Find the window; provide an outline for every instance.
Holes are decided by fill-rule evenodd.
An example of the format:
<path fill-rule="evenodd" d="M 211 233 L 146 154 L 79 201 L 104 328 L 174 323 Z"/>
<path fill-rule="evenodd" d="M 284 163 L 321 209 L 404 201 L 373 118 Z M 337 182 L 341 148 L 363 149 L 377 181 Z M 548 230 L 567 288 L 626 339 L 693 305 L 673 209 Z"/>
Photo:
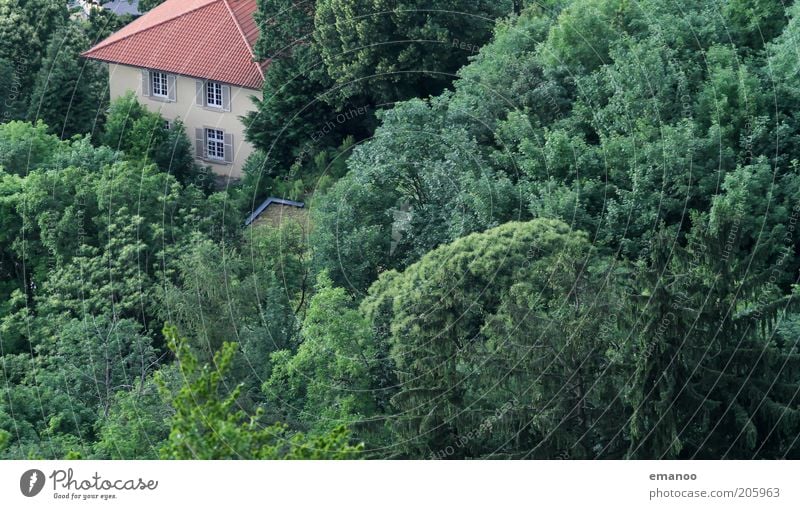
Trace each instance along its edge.
<path fill-rule="evenodd" d="M 215 81 L 203 80 L 195 79 L 196 98 L 195 103 L 200 106 L 209 109 L 225 111 L 230 111 L 231 93 L 231 86 Z"/>
<path fill-rule="evenodd" d="M 223 101 L 223 92 L 222 85 L 216 82 L 208 81 L 206 84 L 206 102 L 207 106 L 214 107 L 222 108 L 224 106 Z"/>
<path fill-rule="evenodd" d="M 165 102 L 176 102 L 177 75 L 169 74 L 163 71 L 142 69 L 141 73 L 142 79 L 142 95 L 156 101 Z"/>
<path fill-rule="evenodd" d="M 224 133 L 222 130 L 214 129 L 206 129 L 206 138 L 207 156 L 209 159 L 220 160 L 225 160 Z"/>
<path fill-rule="evenodd" d="M 195 129 L 195 158 L 217 164 L 232 164 L 234 157 L 234 137 L 232 133 L 228 133 L 217 127 L 200 127 Z"/>
<path fill-rule="evenodd" d="M 165 98 L 169 96 L 168 83 L 168 79 L 167 74 L 161 72 L 153 71 L 149 74 L 151 74 L 152 96 L 165 97 Z"/>

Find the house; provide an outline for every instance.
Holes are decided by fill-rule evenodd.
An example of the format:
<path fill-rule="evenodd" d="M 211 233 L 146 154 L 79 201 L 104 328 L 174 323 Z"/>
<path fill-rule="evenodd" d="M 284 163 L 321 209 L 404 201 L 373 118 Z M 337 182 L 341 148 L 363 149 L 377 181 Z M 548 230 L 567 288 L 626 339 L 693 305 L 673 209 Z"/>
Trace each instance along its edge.
<path fill-rule="evenodd" d="M 256 226 L 264 224 L 277 227 L 287 221 L 294 221 L 304 225 L 308 220 L 304 203 L 290 200 L 273 197 L 269 197 L 257 207 L 249 217 L 245 221 L 245 226 Z"/>
<path fill-rule="evenodd" d="M 216 174 L 230 178 L 239 178 L 245 161 L 254 149 L 245 141 L 244 126 L 240 118 L 256 108 L 251 97 L 261 98 L 261 87 L 268 62 L 256 62 L 252 51 L 259 33 L 253 15 L 257 8 L 256 0 L 167 0 L 84 53 L 84 57 L 108 63 L 111 99 L 116 98 L 132 90 L 143 105 L 170 120 L 181 119 L 194 143 L 196 160 L 211 167 Z"/>

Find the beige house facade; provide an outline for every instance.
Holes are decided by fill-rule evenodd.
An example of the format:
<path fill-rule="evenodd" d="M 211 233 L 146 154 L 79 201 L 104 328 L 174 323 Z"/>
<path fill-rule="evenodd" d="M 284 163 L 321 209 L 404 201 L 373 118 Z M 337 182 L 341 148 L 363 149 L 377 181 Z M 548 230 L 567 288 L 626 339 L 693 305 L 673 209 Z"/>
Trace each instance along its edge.
<path fill-rule="evenodd" d="M 209 165 L 216 174 L 236 179 L 242 177 L 242 167 L 254 148 L 245 140 L 244 125 L 240 118 L 255 109 L 253 98 L 261 99 L 261 91 L 223 83 L 212 80 L 202 79 L 150 69 L 143 69 L 122 64 L 108 63 L 110 94 L 112 99 L 125 95 L 130 90 L 136 94 L 137 100 L 149 110 L 161 114 L 167 121 L 181 120 L 185 125 L 189 138 L 193 141 L 197 163 Z"/>

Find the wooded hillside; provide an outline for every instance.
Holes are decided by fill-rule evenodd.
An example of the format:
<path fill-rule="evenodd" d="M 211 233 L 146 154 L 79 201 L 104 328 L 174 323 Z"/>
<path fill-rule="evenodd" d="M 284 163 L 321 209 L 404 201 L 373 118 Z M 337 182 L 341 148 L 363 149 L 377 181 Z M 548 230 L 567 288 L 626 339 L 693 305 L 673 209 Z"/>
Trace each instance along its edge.
<path fill-rule="evenodd" d="M 258 111 L 247 118 L 249 140 L 256 148 L 242 180 L 220 189 L 195 158 L 182 126 L 148 111 L 131 95 L 109 103 L 105 69 L 78 54 L 128 21 L 106 14 L 78 21 L 56 0 L 0 0 L 0 373 L 0 458 L 252 458 L 588 459 L 595 458 L 800 458 L 800 319 L 796 295 L 800 262 L 800 4 L 775 0 L 626 0 L 468 1 L 259 0 L 259 59 L 271 59 Z M 245 229 L 244 219 L 268 196 L 305 201 L 309 214 Z"/>

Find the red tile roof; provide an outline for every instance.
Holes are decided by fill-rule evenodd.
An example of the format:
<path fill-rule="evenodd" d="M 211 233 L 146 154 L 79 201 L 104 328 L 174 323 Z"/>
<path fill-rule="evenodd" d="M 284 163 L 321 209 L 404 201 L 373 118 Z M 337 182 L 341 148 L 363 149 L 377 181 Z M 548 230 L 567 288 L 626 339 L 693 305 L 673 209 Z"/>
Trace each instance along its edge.
<path fill-rule="evenodd" d="M 258 37 L 258 29 L 252 15 L 256 10 L 256 0 L 167 0 L 84 53 L 85 57 L 97 60 L 168 72 L 217 81 L 253 89 L 261 89 L 267 62 L 259 63 L 254 61 L 253 47 Z"/>

